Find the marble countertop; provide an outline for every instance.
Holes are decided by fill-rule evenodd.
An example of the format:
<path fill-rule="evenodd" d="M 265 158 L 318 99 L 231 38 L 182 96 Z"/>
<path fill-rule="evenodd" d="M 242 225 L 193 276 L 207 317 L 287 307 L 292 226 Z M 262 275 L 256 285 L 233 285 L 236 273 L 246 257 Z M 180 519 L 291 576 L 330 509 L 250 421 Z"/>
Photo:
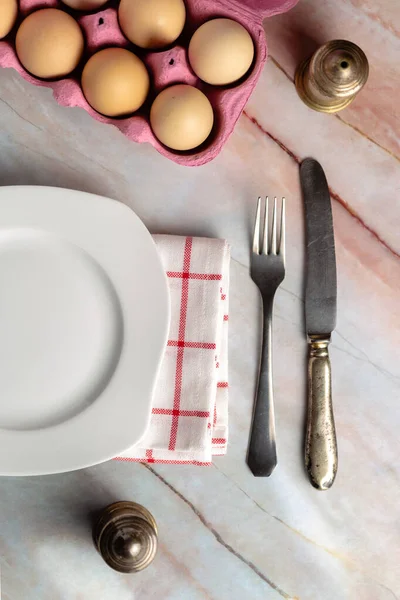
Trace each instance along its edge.
<path fill-rule="evenodd" d="M 92 120 L 83 110 L 58 107 L 48 90 L 32 87 L 12 71 L 0 71 L 0 184 L 34 184 L 70 187 L 116 198 L 132 207 L 152 231 L 225 237 L 232 245 L 230 329 L 230 442 L 227 456 L 216 458 L 213 468 L 144 465 L 110 462 L 80 472 L 36 478 L 0 479 L 0 559 L 3 600 L 361 600 L 392 600 L 400 598 L 399 462 L 400 450 L 400 107 L 398 100 L 400 81 L 400 6 L 393 0 L 337 0 L 301 0 L 295 9 L 264 24 L 271 54 L 257 87 L 224 150 L 211 164 L 190 170 L 168 161 L 147 145 L 133 145 L 115 129 Z M 323 164 L 332 190 L 338 273 L 338 322 L 331 349 L 334 400 L 339 448 L 339 473 L 330 492 L 317 492 L 309 484 L 303 469 L 306 346 L 303 325 L 304 227 L 297 163 L 311 155 Z M 274 327 L 275 384 L 279 464 L 271 479 L 254 479 L 245 463 L 257 360 L 259 296 L 248 274 L 249 238 L 257 195 L 287 196 L 287 276 L 276 297 Z M 357 42 L 368 55 L 371 70 L 368 85 L 350 107 L 336 116 L 312 112 L 298 100 L 293 83 L 294 66 L 320 44 L 336 37 Z M 130 498 L 150 508 L 160 526 L 160 551 L 151 567 L 139 574 L 125 577 L 107 568 L 93 548 L 90 531 L 91 514 L 109 502 Z"/>

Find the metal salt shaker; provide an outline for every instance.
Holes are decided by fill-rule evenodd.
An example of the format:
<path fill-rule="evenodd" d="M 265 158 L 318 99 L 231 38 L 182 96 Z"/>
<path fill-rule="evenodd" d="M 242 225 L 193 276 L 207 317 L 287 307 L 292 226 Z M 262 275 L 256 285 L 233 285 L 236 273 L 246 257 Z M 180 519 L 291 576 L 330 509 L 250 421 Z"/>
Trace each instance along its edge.
<path fill-rule="evenodd" d="M 295 84 L 298 93 L 303 102 L 313 109 L 320 112 L 333 113 L 340 111 L 351 103 L 367 81 L 369 72 L 369 67 L 367 58 L 363 51 L 354 43 L 344 40 L 333 40 L 320 47 L 314 54 L 299 65 L 295 75 Z"/>
<path fill-rule="evenodd" d="M 137 503 L 126 501 L 120 501 L 107 506 L 100 515 L 93 529 L 93 538 L 95 546 L 110 567 L 122 573 L 130 573 L 139 571 L 147 567 L 154 559 L 157 549 L 158 532 L 154 518 L 148 510 Z"/>

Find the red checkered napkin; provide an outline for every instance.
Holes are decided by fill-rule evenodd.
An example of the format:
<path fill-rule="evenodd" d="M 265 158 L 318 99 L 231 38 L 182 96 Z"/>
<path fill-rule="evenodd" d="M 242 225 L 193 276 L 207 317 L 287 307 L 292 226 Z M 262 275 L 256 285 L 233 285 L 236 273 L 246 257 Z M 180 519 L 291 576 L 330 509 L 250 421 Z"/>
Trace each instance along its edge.
<path fill-rule="evenodd" d="M 168 277 L 171 299 L 171 320 L 169 338 L 154 395 L 151 422 L 148 430 L 140 442 L 116 459 L 120 460 L 167 463 L 189 463 L 199 465 L 210 465 L 213 455 L 226 454 L 228 426 L 228 384 L 227 380 L 228 354 L 228 298 L 230 250 L 224 240 L 158 235 L 154 237 Z"/>

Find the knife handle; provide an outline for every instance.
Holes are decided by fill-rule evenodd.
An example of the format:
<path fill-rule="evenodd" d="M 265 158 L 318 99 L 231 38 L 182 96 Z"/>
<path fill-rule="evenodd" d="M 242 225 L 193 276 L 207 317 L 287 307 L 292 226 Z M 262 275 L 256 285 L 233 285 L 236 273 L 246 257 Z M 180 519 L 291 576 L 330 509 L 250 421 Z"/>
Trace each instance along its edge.
<path fill-rule="evenodd" d="M 320 336 L 314 335 L 309 337 L 308 376 L 308 408 L 305 453 L 305 464 L 311 484 L 319 490 L 325 490 L 331 487 L 336 476 L 338 460 L 337 455 L 337 445 L 332 403 L 331 380 L 331 367 L 328 350 L 331 336 Z"/>

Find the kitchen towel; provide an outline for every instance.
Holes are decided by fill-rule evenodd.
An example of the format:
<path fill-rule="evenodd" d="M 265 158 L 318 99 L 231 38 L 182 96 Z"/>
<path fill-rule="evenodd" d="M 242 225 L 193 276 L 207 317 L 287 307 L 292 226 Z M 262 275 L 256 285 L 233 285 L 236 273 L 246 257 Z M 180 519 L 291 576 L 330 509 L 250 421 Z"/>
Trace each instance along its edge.
<path fill-rule="evenodd" d="M 150 426 L 140 442 L 115 459 L 153 463 L 211 465 L 213 455 L 226 454 L 228 431 L 228 304 L 230 249 L 224 240 L 182 236 L 155 235 L 154 239 L 167 275 L 171 300 L 171 320 L 168 340 L 153 398 Z"/>

